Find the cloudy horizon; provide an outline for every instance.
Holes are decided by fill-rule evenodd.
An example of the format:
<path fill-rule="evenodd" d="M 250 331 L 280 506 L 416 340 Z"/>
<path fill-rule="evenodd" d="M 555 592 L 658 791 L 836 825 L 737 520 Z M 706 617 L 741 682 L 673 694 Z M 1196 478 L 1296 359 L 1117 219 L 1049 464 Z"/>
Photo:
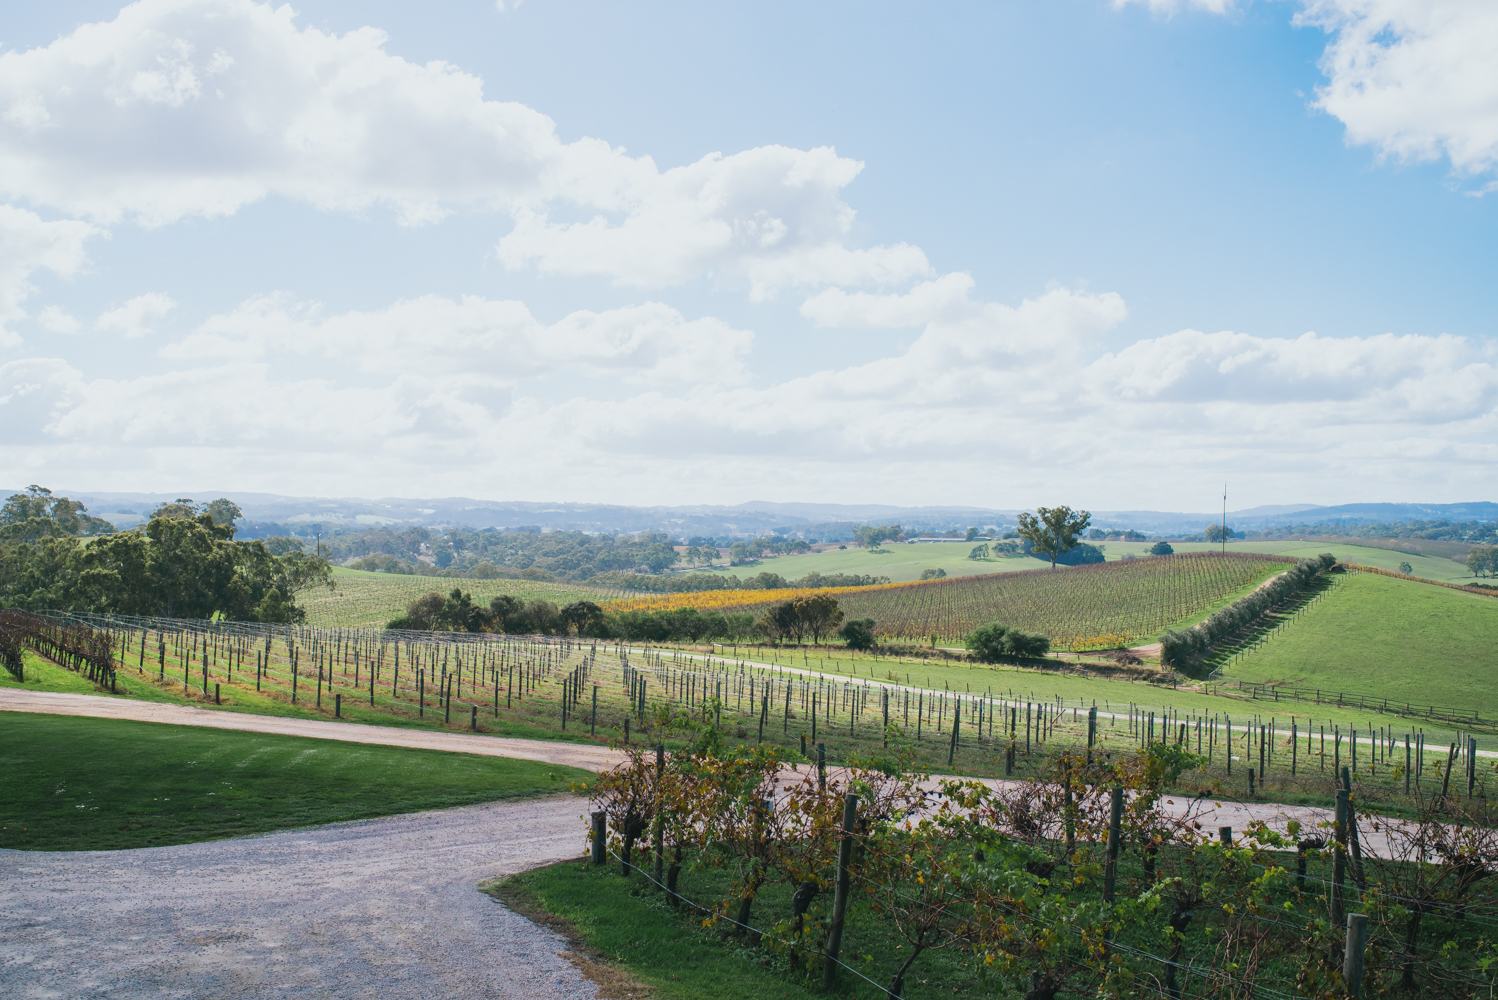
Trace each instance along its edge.
<path fill-rule="evenodd" d="M 1070 2 L 1052 7 L 609 8 L 570 3 L 455 3 L 418 11 L 387 3 L 144 0 L 8 14 L 0 47 L 0 452 L 7 479 L 103 491 L 167 492 L 193 486 L 305 496 L 444 496 L 656 505 L 789 501 L 1018 508 L 1057 501 L 1095 509 L 1211 510 L 1226 480 L 1239 509 L 1263 504 L 1481 500 L 1493 494 L 1498 406 L 1491 272 L 1498 177 L 1498 12 L 1480 2 L 1380 0 Z"/>

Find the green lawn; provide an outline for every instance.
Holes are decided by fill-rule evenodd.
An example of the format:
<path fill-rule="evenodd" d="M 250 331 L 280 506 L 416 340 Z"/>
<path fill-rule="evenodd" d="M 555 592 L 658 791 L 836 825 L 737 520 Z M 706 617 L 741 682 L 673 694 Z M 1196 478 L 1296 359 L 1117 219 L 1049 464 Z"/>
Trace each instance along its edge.
<path fill-rule="evenodd" d="M 570 782 L 590 778 L 588 772 L 539 762 L 152 723 L 5 712 L 0 721 L 0 847 L 31 850 L 90 850 L 134 848 L 194 842 L 309 825 L 567 791 Z"/>
<path fill-rule="evenodd" d="M 1260 649 L 1229 667 L 1230 676 L 1244 680 L 1359 693 L 1399 701 L 1475 709 L 1490 718 L 1498 715 L 1498 688 L 1491 677 L 1494 651 L 1498 646 L 1498 599 L 1372 574 L 1357 574 Z"/>

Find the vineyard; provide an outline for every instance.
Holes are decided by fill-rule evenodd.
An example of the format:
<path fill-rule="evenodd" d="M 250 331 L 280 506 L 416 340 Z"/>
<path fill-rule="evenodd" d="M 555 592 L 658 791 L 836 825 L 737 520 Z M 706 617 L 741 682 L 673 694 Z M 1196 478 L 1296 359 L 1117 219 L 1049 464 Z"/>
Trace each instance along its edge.
<path fill-rule="evenodd" d="M 1293 561 L 1276 555 L 1194 553 L 1087 565 L 1056 571 L 1048 569 L 930 581 L 807 591 L 798 589 L 730 591 L 629 598 L 608 604 L 609 611 L 660 610 L 688 607 L 717 612 L 757 612 L 767 606 L 808 594 L 834 594 L 847 618 L 874 618 L 876 632 L 889 638 L 959 642 L 977 626 L 996 621 L 1051 637 L 1054 648 L 1077 650 L 1111 648 L 1149 641 L 1166 627 L 1204 613 L 1224 599 L 1285 569 Z"/>
<path fill-rule="evenodd" d="M 301 601 L 307 612 L 307 624 L 325 628 L 348 627 L 381 627 L 387 622 L 402 615 L 410 602 L 432 591 L 446 594 L 455 586 L 471 594 L 475 602 L 486 605 L 494 596 L 506 594 L 528 600 L 543 599 L 561 605 L 581 600 L 600 602 L 629 595 L 629 591 L 510 579 L 477 580 L 395 574 L 340 572 L 335 573 L 333 590 L 315 592 Z"/>

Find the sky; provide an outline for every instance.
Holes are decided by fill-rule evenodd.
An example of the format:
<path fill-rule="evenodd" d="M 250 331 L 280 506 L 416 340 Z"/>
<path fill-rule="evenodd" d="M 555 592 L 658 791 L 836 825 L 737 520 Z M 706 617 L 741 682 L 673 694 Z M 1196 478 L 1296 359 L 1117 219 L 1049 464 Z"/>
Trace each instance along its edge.
<path fill-rule="evenodd" d="M 1493 500 L 1498 454 L 1498 72 L 1498 9 L 1488 0 L 1059 0 L 1040 3 L 861 3 L 311 2 L 277 7 L 245 0 L 13 3 L 0 18 L 0 487 L 200 493 L 210 491 L 674 504 L 774 501 L 1185 510 L 1261 504 Z"/>

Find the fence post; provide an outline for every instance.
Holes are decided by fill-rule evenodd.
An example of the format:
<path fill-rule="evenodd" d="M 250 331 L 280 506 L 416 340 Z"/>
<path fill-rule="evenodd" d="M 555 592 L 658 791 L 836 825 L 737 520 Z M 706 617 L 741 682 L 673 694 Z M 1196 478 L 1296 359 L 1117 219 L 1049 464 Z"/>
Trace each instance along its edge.
<path fill-rule="evenodd" d="M 653 827 L 652 847 L 654 856 L 653 863 L 655 881 L 660 884 L 664 874 L 663 858 L 664 854 L 663 836 L 664 832 L 664 804 L 661 788 L 665 766 L 664 745 L 659 743 L 656 746 L 656 769 L 657 799 Z"/>
<path fill-rule="evenodd" d="M 214 682 L 214 698 L 215 704 L 221 704 L 220 695 L 220 686 L 219 682 Z"/>
<path fill-rule="evenodd" d="M 1108 834 L 1106 848 L 1106 863 L 1104 876 L 1103 899 L 1106 904 L 1114 902 L 1117 869 L 1121 832 L 1121 818 L 1123 803 L 1123 787 L 1114 787 L 1111 791 Z"/>
<path fill-rule="evenodd" d="M 472 731 L 477 731 L 477 705 L 471 705 L 471 712 L 470 727 Z"/>
<path fill-rule="evenodd" d="M 1339 787 L 1336 791 L 1333 857 L 1333 878 L 1331 888 L 1331 917 L 1334 924 L 1341 924 L 1344 919 L 1344 890 L 1348 833 L 1348 803 L 1349 793 L 1347 789 Z"/>
<path fill-rule="evenodd" d="M 591 812 L 591 859 L 594 867 L 603 867 L 606 862 L 606 849 L 605 812 L 600 810 Z"/>
<path fill-rule="evenodd" d="M 1221 826 L 1219 829 L 1219 839 L 1222 846 L 1231 848 L 1232 844 L 1232 826 Z"/>
<path fill-rule="evenodd" d="M 856 793 L 845 793 L 842 827 L 843 835 L 839 846 L 837 876 L 831 925 L 829 929 L 822 980 L 824 988 L 829 988 L 836 982 L 838 961 L 850 886 L 850 870 L 853 846 L 853 831 L 855 823 L 858 798 Z"/>
<path fill-rule="evenodd" d="M 1089 764 L 1092 763 L 1094 746 L 1096 733 L 1097 711 L 1095 705 L 1089 709 L 1088 716 L 1087 745 L 1088 749 L 1087 758 Z"/>
<path fill-rule="evenodd" d="M 953 766 L 958 739 L 958 735 L 960 726 L 960 702 L 954 699 L 953 710 L 952 731 L 949 752 L 948 767 Z"/>
<path fill-rule="evenodd" d="M 825 793 L 826 785 L 826 756 L 825 743 L 817 743 L 817 761 L 819 790 Z"/>
<path fill-rule="evenodd" d="M 1368 918 L 1365 914 L 1349 913 L 1346 919 L 1346 936 L 1343 975 L 1349 997 L 1356 998 L 1360 997 L 1363 975 Z"/>
<path fill-rule="evenodd" d="M 1248 796 L 1251 798 L 1255 797 L 1255 768 L 1249 768 L 1248 773 Z"/>

